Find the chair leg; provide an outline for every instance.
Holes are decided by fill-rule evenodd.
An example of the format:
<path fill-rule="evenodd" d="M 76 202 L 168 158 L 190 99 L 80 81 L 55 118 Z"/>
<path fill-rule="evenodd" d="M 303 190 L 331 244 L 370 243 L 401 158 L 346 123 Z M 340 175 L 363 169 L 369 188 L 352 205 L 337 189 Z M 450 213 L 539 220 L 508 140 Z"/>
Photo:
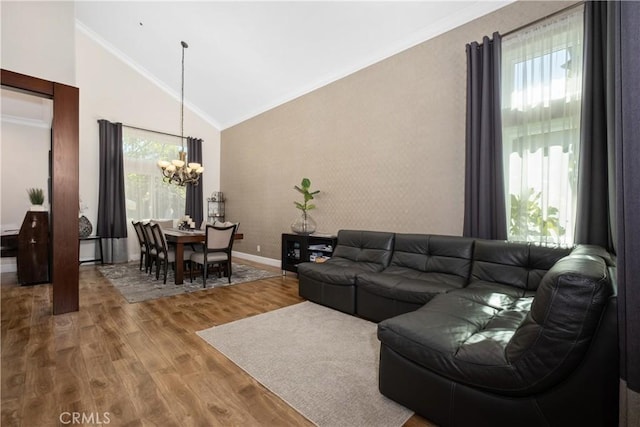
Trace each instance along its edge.
<path fill-rule="evenodd" d="M 168 266 L 168 260 L 165 260 L 164 265 L 164 277 L 163 284 L 166 284 L 167 280 Z"/>
<path fill-rule="evenodd" d="M 226 265 L 228 276 L 228 283 L 231 283 L 231 262 L 229 261 L 227 261 L 227 267 Z"/>
<path fill-rule="evenodd" d="M 206 288 L 206 280 L 207 270 L 208 266 L 206 262 L 203 265 L 203 288 Z"/>
<path fill-rule="evenodd" d="M 144 257 L 145 256 L 141 253 L 139 268 L 140 272 L 142 269 L 143 261 Z"/>

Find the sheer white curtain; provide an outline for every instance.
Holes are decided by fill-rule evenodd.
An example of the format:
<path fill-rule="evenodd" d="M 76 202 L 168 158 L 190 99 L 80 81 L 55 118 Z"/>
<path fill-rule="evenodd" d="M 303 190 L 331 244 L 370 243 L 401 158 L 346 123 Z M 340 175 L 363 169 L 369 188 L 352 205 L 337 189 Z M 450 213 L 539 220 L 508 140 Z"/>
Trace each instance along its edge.
<path fill-rule="evenodd" d="M 168 160 L 177 159 L 181 146 L 180 138 L 131 128 L 123 127 L 123 143 L 125 186 L 127 220 L 129 231 L 129 253 L 136 256 L 139 254 L 137 238 L 130 221 L 155 219 L 164 220 L 178 219 L 184 215 L 186 194 L 185 187 L 163 182 L 161 172 L 157 165 L 158 160 Z"/>
<path fill-rule="evenodd" d="M 583 7 L 578 7 L 504 37 L 502 43 L 502 116 L 507 226 L 509 240 L 562 244 L 573 244 L 575 219 L 578 157 L 579 150 L 583 44 Z"/>

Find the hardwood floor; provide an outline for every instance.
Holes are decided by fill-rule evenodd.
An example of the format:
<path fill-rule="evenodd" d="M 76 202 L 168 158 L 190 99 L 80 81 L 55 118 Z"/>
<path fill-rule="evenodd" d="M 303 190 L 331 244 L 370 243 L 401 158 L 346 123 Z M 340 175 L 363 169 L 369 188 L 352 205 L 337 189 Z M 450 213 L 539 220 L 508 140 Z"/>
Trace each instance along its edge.
<path fill-rule="evenodd" d="M 115 288 L 92 266 L 80 268 L 80 312 L 52 316 L 52 285 L 18 286 L 14 273 L 2 273 L 1 296 L 1 426 L 56 426 L 60 425 L 173 426 L 309 426 L 313 424 L 198 337 L 196 331 L 276 309 L 303 301 L 297 294 L 297 280 L 291 276 L 274 278 L 128 305 Z M 433 426 L 420 417 L 414 416 L 404 425 L 410 427 Z M 260 264 L 261 268 L 280 270 Z"/>

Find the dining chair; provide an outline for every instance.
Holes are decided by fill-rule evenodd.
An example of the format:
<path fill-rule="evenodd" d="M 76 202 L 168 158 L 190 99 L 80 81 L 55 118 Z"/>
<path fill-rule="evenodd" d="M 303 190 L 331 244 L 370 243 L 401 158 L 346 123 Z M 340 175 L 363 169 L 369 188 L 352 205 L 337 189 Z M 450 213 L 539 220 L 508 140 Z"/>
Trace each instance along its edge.
<path fill-rule="evenodd" d="M 140 248 L 140 264 L 139 269 L 142 271 L 143 261 L 145 265 L 145 270 L 146 272 L 146 267 L 148 260 L 148 250 L 149 250 L 142 224 L 140 221 L 131 221 L 139 242 Z"/>
<path fill-rule="evenodd" d="M 227 221 L 223 222 L 216 220 L 215 219 L 213 225 L 216 227 L 227 227 L 233 225 L 237 226 L 236 227 L 235 233 L 238 233 L 238 231 L 240 223 L 238 222 Z"/>
<path fill-rule="evenodd" d="M 223 227 L 218 227 L 211 225 L 207 225 L 205 235 L 205 239 L 202 252 L 195 252 L 191 254 L 190 259 L 191 262 L 189 268 L 191 279 L 193 282 L 192 265 L 194 263 L 202 265 L 203 275 L 203 287 L 206 287 L 206 281 L 209 265 L 215 265 L 224 266 L 228 279 L 231 284 L 232 266 L 232 259 L 231 255 L 236 225 L 232 224 L 231 226 Z"/>
<path fill-rule="evenodd" d="M 168 247 L 162 228 L 158 223 L 153 223 L 151 227 L 157 253 L 156 262 L 156 280 L 159 279 L 159 274 L 161 266 L 164 268 L 164 284 L 166 284 L 168 269 L 169 264 L 175 263 L 175 251 Z"/>
<path fill-rule="evenodd" d="M 152 233 L 155 241 L 155 245 L 157 253 L 156 260 L 156 279 L 159 279 L 159 272 L 162 265 L 164 272 L 163 284 L 166 284 L 169 264 L 175 264 L 176 258 L 175 249 L 167 244 L 166 237 L 162 228 L 159 224 L 156 223 L 151 226 Z M 183 255 L 183 262 L 191 257 L 193 251 L 185 247 Z"/>
<path fill-rule="evenodd" d="M 157 266 L 157 251 L 155 241 L 152 230 L 152 225 L 149 221 L 145 223 L 142 223 L 142 229 L 144 233 L 146 240 L 148 249 L 147 256 L 147 262 L 145 266 L 145 272 L 152 273 L 154 261 Z"/>

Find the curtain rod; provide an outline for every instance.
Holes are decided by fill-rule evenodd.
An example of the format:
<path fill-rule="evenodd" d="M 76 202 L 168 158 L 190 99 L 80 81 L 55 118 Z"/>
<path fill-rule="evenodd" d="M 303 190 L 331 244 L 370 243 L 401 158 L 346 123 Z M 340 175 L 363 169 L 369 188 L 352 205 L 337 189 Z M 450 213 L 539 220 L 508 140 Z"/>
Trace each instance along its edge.
<path fill-rule="evenodd" d="M 139 127 L 125 124 L 122 124 L 122 126 L 133 129 L 151 132 L 168 136 L 170 136 L 185 139 L 189 139 L 186 137 L 169 133 Z"/>
<path fill-rule="evenodd" d="M 514 33 L 539 23 L 542 21 L 563 13 L 573 8 L 584 5 L 583 1 L 579 2 L 571 5 L 557 11 L 535 20 L 535 21 L 528 23 L 500 35 L 504 37 L 508 36 Z"/>

